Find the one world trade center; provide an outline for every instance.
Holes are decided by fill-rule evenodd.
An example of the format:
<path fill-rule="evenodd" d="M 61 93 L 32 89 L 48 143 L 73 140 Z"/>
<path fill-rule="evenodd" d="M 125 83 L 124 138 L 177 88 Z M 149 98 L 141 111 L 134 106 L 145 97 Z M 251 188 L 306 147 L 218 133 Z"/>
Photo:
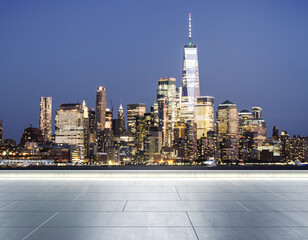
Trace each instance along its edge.
<path fill-rule="evenodd" d="M 185 122 L 188 120 L 193 120 L 194 114 L 194 109 L 196 98 L 200 96 L 199 78 L 198 57 L 197 49 L 196 45 L 192 45 L 191 40 L 191 14 L 189 14 L 189 44 L 184 47 L 183 69 L 182 76 L 182 93 L 181 106 L 182 104 L 181 111 L 181 117 Z"/>

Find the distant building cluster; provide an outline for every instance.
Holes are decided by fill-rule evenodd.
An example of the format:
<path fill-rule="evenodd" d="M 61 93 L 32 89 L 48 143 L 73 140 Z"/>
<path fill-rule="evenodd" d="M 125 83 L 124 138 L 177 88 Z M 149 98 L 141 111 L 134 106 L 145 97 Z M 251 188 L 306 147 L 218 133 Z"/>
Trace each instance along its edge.
<path fill-rule="evenodd" d="M 95 109 L 87 107 L 86 102 L 61 104 L 55 115 L 55 131 L 52 135 L 52 97 L 40 97 L 40 124 L 39 129 L 31 126 L 25 130 L 18 146 L 13 140 L 7 139 L 3 141 L 3 134 L 2 121 L 0 121 L 0 156 L 4 159 L 51 159 L 58 163 L 89 164 L 197 164 L 212 160 L 219 164 L 256 163 L 288 163 L 296 161 L 307 161 L 308 149 L 308 138 L 297 136 L 291 138 L 284 130 L 280 134 L 275 126 L 271 139 L 266 138 L 266 125 L 262 117 L 262 108 L 253 106 L 251 111 L 243 110 L 239 112 L 237 106 L 228 99 L 219 105 L 215 116 L 214 105 L 214 96 L 200 96 L 199 72 L 197 47 L 191 43 L 191 16 L 189 16 L 189 44 L 184 47 L 184 51 L 181 88 L 176 86 L 176 79 L 171 77 L 158 79 L 158 85 L 156 93 L 156 98 L 148 113 L 144 103 L 127 104 L 127 124 L 125 124 L 125 113 L 121 103 L 116 116 L 111 102 L 111 109 L 107 108 L 107 95 L 105 87 L 101 86 L 97 88 Z"/>

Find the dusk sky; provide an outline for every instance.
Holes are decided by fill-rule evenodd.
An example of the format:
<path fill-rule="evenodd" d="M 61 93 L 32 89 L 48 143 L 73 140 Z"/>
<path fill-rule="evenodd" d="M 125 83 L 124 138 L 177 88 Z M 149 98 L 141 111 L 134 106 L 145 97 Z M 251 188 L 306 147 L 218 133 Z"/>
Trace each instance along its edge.
<path fill-rule="evenodd" d="M 108 107 L 113 101 L 115 117 L 121 100 L 125 109 L 127 104 L 141 102 L 146 103 L 148 111 L 156 98 L 157 80 L 163 77 L 176 77 L 177 86 L 181 86 L 181 76 L 184 44 L 188 44 L 188 12 L 192 13 L 192 43 L 198 46 L 201 95 L 215 96 L 215 109 L 221 102 L 228 99 L 236 104 L 239 111 L 245 109 L 251 110 L 251 106 L 260 106 L 267 125 L 267 135 L 271 136 L 273 126 L 277 124 L 279 131 L 284 130 L 291 134 L 308 135 L 308 1 L 280 0 L 251 1 L 247 0 L 205 1 L 107 1 L 47 0 L 29 1 L 1 0 L 0 8 L 0 118 L 3 122 L 4 138 L 13 138 L 19 142 L 24 129 L 32 122 L 34 127 L 39 127 L 39 96 L 53 96 L 53 116 L 61 103 L 70 103 L 85 100 L 89 107 L 95 107 L 96 88 L 100 85 L 106 87 Z"/>

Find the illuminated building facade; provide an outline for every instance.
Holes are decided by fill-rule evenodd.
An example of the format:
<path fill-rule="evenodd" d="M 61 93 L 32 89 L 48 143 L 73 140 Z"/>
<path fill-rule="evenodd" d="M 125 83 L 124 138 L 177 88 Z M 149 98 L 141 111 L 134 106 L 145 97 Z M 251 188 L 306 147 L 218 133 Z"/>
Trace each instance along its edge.
<path fill-rule="evenodd" d="M 189 161 L 193 161 L 197 159 L 197 128 L 196 123 L 192 120 L 188 120 L 186 123 L 186 130 L 185 134 L 186 138 L 186 159 Z"/>
<path fill-rule="evenodd" d="M 230 161 L 238 160 L 238 152 L 239 130 L 239 119 L 237 107 L 236 105 L 228 100 L 219 105 L 217 113 L 216 121 L 219 141 L 220 151 L 221 155 L 220 160 L 223 162 L 230 163 Z"/>
<path fill-rule="evenodd" d="M 266 138 L 266 124 L 264 120 L 262 119 L 261 114 L 261 110 L 263 110 L 259 107 L 253 107 L 253 114 L 252 114 L 247 110 L 242 110 L 239 114 L 239 132 L 240 138 L 244 136 L 246 132 L 252 132 L 253 134 L 253 138 L 254 144 L 256 149 L 261 147 L 263 142 Z"/>
<path fill-rule="evenodd" d="M 162 132 L 158 130 L 160 129 L 157 127 L 151 127 L 149 130 L 149 132 L 146 137 L 145 142 L 145 150 L 148 160 L 146 161 L 150 162 L 159 161 L 161 158 L 162 141 Z"/>
<path fill-rule="evenodd" d="M 138 103 L 136 104 L 131 104 L 127 105 L 127 126 L 128 132 L 132 133 L 134 136 L 136 132 L 136 123 L 137 117 L 143 117 L 146 111 L 146 107 L 144 103 Z"/>
<path fill-rule="evenodd" d="M 84 120 L 84 137 L 85 155 L 87 157 L 89 157 L 90 153 L 90 140 L 89 123 L 89 110 L 86 104 L 85 100 L 83 100 L 82 107 L 83 114 Z"/>
<path fill-rule="evenodd" d="M 106 113 L 105 117 L 106 115 L 105 124 L 105 129 L 111 130 L 112 128 L 112 121 L 113 115 L 112 110 L 111 112 L 109 108 L 106 108 Z"/>
<path fill-rule="evenodd" d="M 181 121 L 182 102 L 182 87 L 178 87 L 177 89 L 176 87 L 176 110 L 177 108 L 176 113 L 177 111 L 176 117 L 176 121 L 179 122 Z"/>
<path fill-rule="evenodd" d="M 280 134 L 279 139 L 281 143 L 281 155 L 282 161 L 286 162 L 290 160 L 290 139 L 289 135 L 286 131 L 282 131 Z"/>
<path fill-rule="evenodd" d="M 118 111 L 119 128 L 119 133 L 122 134 L 126 132 L 125 125 L 125 117 L 123 107 L 121 103 Z"/>
<path fill-rule="evenodd" d="M 88 157 L 91 159 L 93 159 L 97 151 L 96 138 L 96 119 L 95 121 L 96 114 L 94 109 L 93 108 L 89 108 L 88 114 L 89 118 L 88 117 L 89 125 L 89 146 Z"/>
<path fill-rule="evenodd" d="M 266 162 L 271 163 L 276 162 L 280 162 L 282 158 L 281 157 L 281 142 L 276 140 L 270 139 L 266 139 L 263 143 L 260 149 L 259 148 L 260 160 L 262 162 Z"/>
<path fill-rule="evenodd" d="M 210 159 L 218 159 L 219 155 L 219 149 L 217 133 L 213 131 L 208 131 L 207 136 L 208 137 L 201 137 L 201 138 L 197 140 L 197 148 L 198 160 L 201 161 L 207 160 Z"/>
<path fill-rule="evenodd" d="M 40 100 L 40 129 L 44 138 L 44 141 L 47 142 L 51 141 L 52 133 L 52 97 L 41 97 Z"/>
<path fill-rule="evenodd" d="M 36 143 L 40 144 L 44 142 L 44 138 L 40 130 L 37 128 L 32 127 L 32 123 L 29 127 L 25 129 L 21 139 L 20 142 L 20 146 L 24 147 L 26 143 Z"/>
<path fill-rule="evenodd" d="M 88 114 L 89 118 L 89 131 L 90 137 L 89 139 L 90 143 L 94 144 L 96 141 L 96 118 L 95 120 L 96 115 L 95 110 L 93 108 L 89 108 Z"/>
<path fill-rule="evenodd" d="M 195 111 L 195 120 L 197 128 L 197 139 L 199 139 L 202 137 L 207 137 L 207 132 L 210 131 L 214 131 L 214 98 L 209 96 L 198 97 L 196 100 Z"/>
<path fill-rule="evenodd" d="M 159 125 L 159 117 L 158 108 L 158 104 L 156 100 L 153 105 L 152 107 L 151 105 L 151 110 L 152 124 L 153 126 L 158 127 Z"/>
<path fill-rule="evenodd" d="M 301 137 L 297 135 L 296 135 L 291 139 L 290 150 L 290 159 L 294 161 L 298 160 L 301 161 L 306 161 L 308 160 L 307 155 L 308 157 L 308 137 Z"/>
<path fill-rule="evenodd" d="M 151 113 L 145 113 L 143 117 L 137 117 L 136 120 L 136 133 L 135 135 L 136 139 L 136 144 L 138 144 L 137 148 L 139 149 L 143 149 L 143 147 L 144 139 L 149 132 L 149 130 L 152 125 Z"/>
<path fill-rule="evenodd" d="M 184 47 L 183 69 L 182 76 L 182 90 L 181 117 L 185 122 L 193 119 L 194 109 L 196 98 L 200 96 L 199 77 L 198 58 L 197 47 L 191 44 L 191 14 L 189 14 L 189 44 Z"/>
<path fill-rule="evenodd" d="M 82 105 L 79 103 L 74 104 L 61 104 L 60 109 L 56 111 L 55 126 L 55 142 L 59 144 L 67 144 L 71 146 L 71 158 L 73 162 L 78 162 L 84 160 L 85 153 L 84 120 L 84 114 L 82 109 Z"/>
<path fill-rule="evenodd" d="M 176 121 L 176 79 L 174 78 L 162 78 L 158 80 L 157 101 L 158 105 L 159 127 L 160 131 L 162 131 L 163 143 L 164 146 L 171 146 L 172 142 L 173 131 L 174 125 Z"/>
<path fill-rule="evenodd" d="M 106 113 L 106 91 L 104 87 L 103 86 L 99 86 L 97 89 L 96 98 L 96 115 L 97 131 L 102 131 L 105 129 Z"/>

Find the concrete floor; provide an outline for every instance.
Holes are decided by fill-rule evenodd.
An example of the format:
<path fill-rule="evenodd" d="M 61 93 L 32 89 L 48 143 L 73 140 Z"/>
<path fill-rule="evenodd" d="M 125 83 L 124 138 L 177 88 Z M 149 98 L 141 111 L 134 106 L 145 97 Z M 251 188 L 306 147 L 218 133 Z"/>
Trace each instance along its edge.
<path fill-rule="evenodd" d="M 246 239 L 255 240 L 276 239 L 283 240 L 308 239 L 308 179 L 180 179 L 28 179 L 0 179 L 0 239 L 10 240 L 21 239 L 52 240 L 70 239 L 79 240 L 97 239 L 110 240 L 124 239 L 133 240 L 155 239 L 159 240 L 168 239 L 185 240 Z"/>

